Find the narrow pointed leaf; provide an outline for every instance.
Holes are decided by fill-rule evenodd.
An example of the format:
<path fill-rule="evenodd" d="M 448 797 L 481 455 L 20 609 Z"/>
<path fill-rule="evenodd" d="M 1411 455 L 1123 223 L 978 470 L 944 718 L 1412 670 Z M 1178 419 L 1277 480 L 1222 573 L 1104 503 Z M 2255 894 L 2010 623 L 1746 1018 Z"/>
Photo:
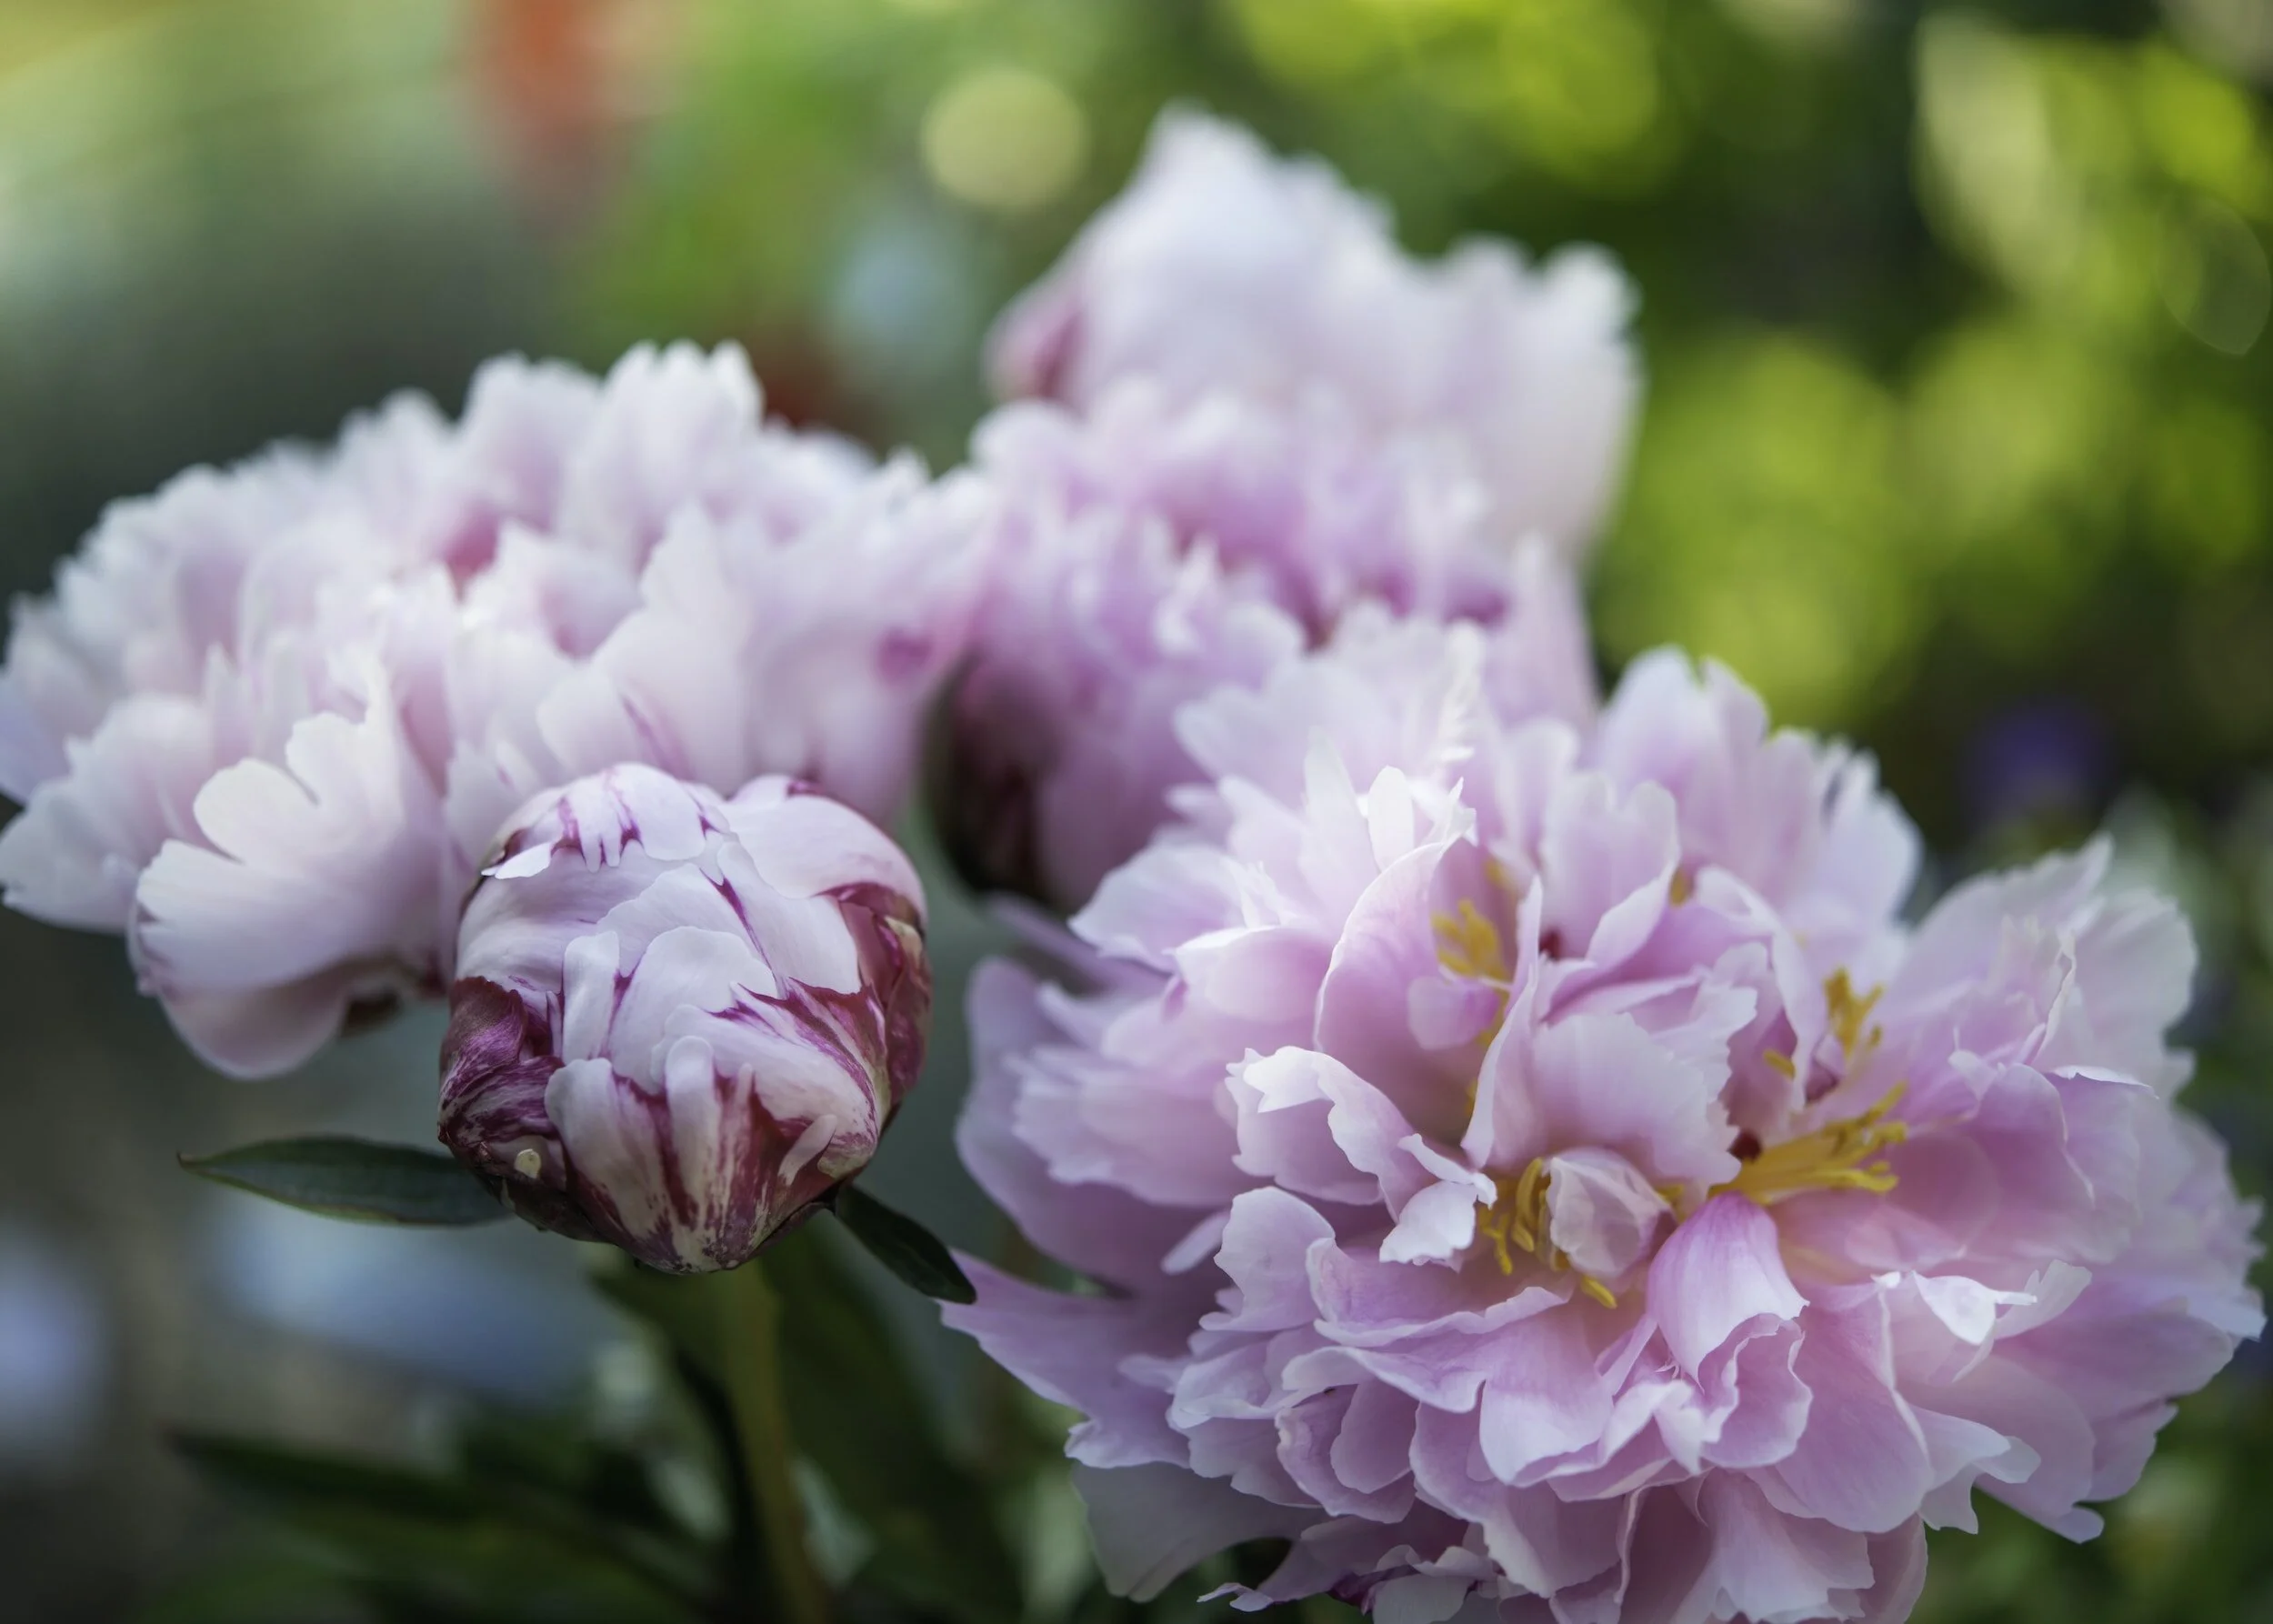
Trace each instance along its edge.
<path fill-rule="evenodd" d="M 861 1191 L 856 1186 L 847 1185 L 836 1191 L 832 1207 L 835 1216 L 864 1248 L 905 1283 L 927 1297 L 966 1305 L 976 1300 L 976 1291 L 945 1245 L 920 1224 Z"/>
<path fill-rule="evenodd" d="M 426 1226 L 462 1226 L 498 1220 L 507 1210 L 476 1177 L 446 1154 L 406 1145 L 382 1143 L 345 1137 L 313 1137 L 265 1142 L 205 1157 L 180 1157 L 181 1166 L 198 1176 L 307 1210 L 360 1221 Z"/>

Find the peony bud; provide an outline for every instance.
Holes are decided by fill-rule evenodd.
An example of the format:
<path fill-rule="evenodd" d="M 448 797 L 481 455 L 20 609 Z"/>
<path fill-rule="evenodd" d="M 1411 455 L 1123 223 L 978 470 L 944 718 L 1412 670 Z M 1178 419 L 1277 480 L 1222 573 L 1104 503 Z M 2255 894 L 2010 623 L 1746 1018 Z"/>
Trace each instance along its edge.
<path fill-rule="evenodd" d="M 608 1240 L 656 1268 L 688 1273 L 735 1267 L 867 1162 L 922 1061 L 931 997 L 920 885 L 907 859 L 885 835 L 851 810 L 786 777 L 760 777 L 729 799 L 642 766 L 621 766 L 536 797 L 516 816 L 465 909 L 442 1063 L 441 1139 L 526 1219 L 574 1237 Z"/>

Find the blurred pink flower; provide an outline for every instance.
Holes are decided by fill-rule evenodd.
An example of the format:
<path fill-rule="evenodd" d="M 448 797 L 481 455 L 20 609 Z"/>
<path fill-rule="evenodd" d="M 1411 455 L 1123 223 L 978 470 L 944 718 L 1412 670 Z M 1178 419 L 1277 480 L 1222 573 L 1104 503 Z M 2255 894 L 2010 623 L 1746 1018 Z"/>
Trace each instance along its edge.
<path fill-rule="evenodd" d="M 1086 1416 L 1069 1442 L 1109 1578 L 1143 1595 L 1215 1549 L 1265 1535 L 1294 1540 L 1283 1565 L 1240 1605 L 1329 1592 L 1397 1620 L 1589 1624 L 1902 1618 L 1922 1582 L 1925 1525 L 1972 1528 L 1974 1486 L 2076 1539 L 2137 1478 L 2170 1409 L 2263 1326 L 2244 1274 L 2256 1248 L 2215 1138 L 2171 1104 L 2189 1066 L 2163 1038 L 2186 1002 L 2194 954 L 2181 917 L 2158 897 L 2109 887 L 2100 847 L 1958 887 L 1912 930 L 1898 921 L 1918 842 L 1863 757 L 1767 727 L 1759 703 L 1725 671 L 1660 654 L 1637 661 L 1595 722 L 1507 715 L 1493 697 L 1489 632 L 1382 621 L 1183 711 L 1179 733 L 1211 783 L 1178 792 L 1181 817 L 1106 881 L 1066 939 L 1070 987 L 996 963 L 973 987 L 979 1072 L 960 1134 L 967 1165 L 1038 1246 L 1111 1290 L 1067 1297 L 974 1266 L 980 1300 L 947 1315 L 1030 1385 Z"/>
<path fill-rule="evenodd" d="M 442 1063 L 441 1138 L 523 1216 L 542 1227 L 616 1244 L 652 1267 L 681 1273 L 733 1268 L 866 1162 L 921 1066 L 931 1001 L 921 888 L 911 865 L 886 837 L 848 808 L 779 776 L 757 779 L 729 800 L 645 767 L 623 766 L 538 797 L 514 819 L 466 908 Z"/>
<path fill-rule="evenodd" d="M 1173 729 L 1176 707 L 1227 680 L 1254 685 L 1282 657 L 1326 641 L 1354 606 L 1375 601 L 1402 614 L 1522 623 L 1537 702 L 1580 720 L 1594 701 L 1583 628 L 1563 566 L 1590 538 L 1617 476 L 1636 388 L 1625 283 L 1600 256 L 1566 255 L 1534 276 L 1504 245 L 1472 245 L 1436 266 L 1400 255 L 1380 215 L 1319 165 L 1274 161 L 1246 132 L 1187 115 L 1168 115 L 1130 191 L 1097 216 L 1056 270 L 1011 310 L 996 336 L 996 369 L 1006 390 L 1056 397 L 1003 406 L 976 433 L 974 461 L 997 498 L 998 575 L 952 708 L 946 775 L 934 795 L 952 847 L 980 884 L 1015 888 L 1072 908 L 1166 817 L 1166 792 L 1196 774 Z"/>
<path fill-rule="evenodd" d="M 801 774 L 874 816 L 889 815 L 913 770 L 916 728 L 938 677 L 961 654 L 981 575 L 970 546 L 979 493 L 964 478 L 933 486 L 911 461 L 876 465 L 848 443 L 761 422 L 759 391 L 739 350 L 634 349 L 601 381 L 558 365 L 497 360 L 481 369 L 456 425 L 420 396 L 398 397 L 322 452 L 284 446 L 227 470 L 185 473 L 155 496 L 114 506 L 45 601 L 19 606 L 0 687 L 0 787 L 25 806 L 0 838 L 0 876 L 10 907 L 55 923 L 126 932 L 140 976 L 201 1056 L 234 1073 L 273 1073 L 305 1059 L 358 1004 L 447 986 L 459 907 L 500 821 L 536 790 L 627 760 L 730 790 L 764 770 Z"/>
<path fill-rule="evenodd" d="M 1322 162 L 1277 159 L 1247 130 L 1193 112 L 1171 110 L 1158 120 L 1141 167 L 1125 193 L 1093 218 L 1056 267 L 1006 311 L 991 341 L 991 369 L 1004 396 L 1049 397 L 1087 413 L 1129 380 L 1147 379 L 1179 406 L 1227 396 L 1258 407 L 1334 417 L 1357 435 L 1423 446 L 1481 481 L 1504 533 L 1542 533 L 1575 557 L 1602 521 L 1621 469 L 1639 373 L 1626 334 L 1634 296 L 1616 265 L 1597 249 L 1564 249 L 1533 270 L 1507 243 L 1471 240 L 1432 264 L 1402 254 L 1383 207 L 1352 193 Z"/>
<path fill-rule="evenodd" d="M 1201 775 L 1177 733 L 1178 708 L 1225 683 L 1257 687 L 1278 663 L 1332 637 L 1349 616 L 1395 610 L 1432 619 L 1469 617 L 1497 624 L 1508 704 L 1582 720 L 1597 699 L 1582 608 L 1568 568 L 1534 541 L 1488 558 L 1459 555 L 1460 517 L 1427 508 L 1426 483 L 1397 481 L 1355 447 L 1303 444 L 1290 426 L 1229 407 L 1148 421 L 1142 403 L 1125 395 L 1105 416 L 1084 425 L 1049 408 L 1011 407 L 981 431 L 977 466 L 1000 498 L 986 550 L 997 574 L 979 617 L 971 657 L 946 706 L 947 776 L 935 781 L 933 801 L 952 848 L 981 887 L 1013 888 L 1069 910 L 1086 900 L 1108 870 L 1135 853 L 1168 815 L 1168 792 Z"/>

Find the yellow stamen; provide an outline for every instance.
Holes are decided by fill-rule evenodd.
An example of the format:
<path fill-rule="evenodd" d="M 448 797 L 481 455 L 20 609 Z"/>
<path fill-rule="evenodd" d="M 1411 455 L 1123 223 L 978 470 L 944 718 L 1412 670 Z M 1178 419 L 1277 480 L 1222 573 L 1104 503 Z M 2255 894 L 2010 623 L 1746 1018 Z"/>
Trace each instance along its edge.
<path fill-rule="evenodd" d="M 1851 1068 L 1867 1048 L 1875 1047 L 1883 1034 L 1880 1027 L 1866 1027 L 1869 1015 L 1884 993 L 1884 987 L 1874 987 L 1867 995 L 1857 996 L 1846 968 L 1837 969 L 1827 979 L 1824 987 L 1831 1032 L 1839 1039 L 1846 1060 Z"/>
<path fill-rule="evenodd" d="M 1857 1117 L 1836 1121 L 1808 1134 L 1768 1147 L 1745 1163 L 1736 1178 L 1713 1188 L 1709 1194 L 1735 1191 L 1764 1207 L 1783 1197 L 1816 1189 L 1854 1188 L 1882 1194 L 1894 1188 L 1898 1181 L 1887 1160 L 1875 1158 L 1878 1151 L 1907 1140 L 1908 1124 L 1885 1118 L 1906 1091 L 1899 1083 L 1868 1110 Z"/>
<path fill-rule="evenodd" d="M 1484 917 L 1472 899 L 1461 899 L 1456 914 L 1437 913 L 1434 921 L 1439 962 L 1455 976 L 1505 983 L 1513 978 L 1498 928 Z"/>
<path fill-rule="evenodd" d="M 1553 1247 L 1548 1238 L 1547 1190 L 1551 1180 L 1542 1158 L 1534 1158 L 1518 1176 L 1495 1175 L 1498 1198 L 1477 1219 L 1478 1237 L 1489 1240 L 1501 1273 L 1509 1276 L 1515 1271 L 1518 1252 L 1531 1255 L 1556 1271 L 1570 1268 L 1568 1255 Z M 1582 1274 L 1577 1278 L 1579 1291 L 1607 1308 L 1617 1307 L 1617 1296 L 1598 1280 Z"/>
<path fill-rule="evenodd" d="M 1477 1045 L 1487 1048 L 1499 1033 L 1506 1018 L 1513 977 L 1498 928 L 1482 914 L 1472 900 L 1463 898 L 1455 914 L 1437 913 L 1433 919 L 1440 964 L 1454 976 L 1496 984 L 1499 996 L 1492 1017 L 1477 1037 Z M 1477 1085 L 1473 1079 L 1467 1088 L 1469 1105 L 1474 1106 Z"/>
<path fill-rule="evenodd" d="M 1533 1158 L 1517 1180 L 1507 1218 L 1508 1232 L 1517 1244 L 1537 1256 L 1548 1250 L 1541 1244 L 1548 1228 L 1546 1199 L 1551 1177 L 1545 1172 L 1544 1158 Z"/>
<path fill-rule="evenodd" d="M 1770 1067 L 1787 1078 L 1796 1078 L 1796 1070 L 1793 1056 L 1780 1051 L 1769 1050 L 1764 1052 L 1763 1058 Z"/>
<path fill-rule="evenodd" d="M 1685 869 L 1676 867 L 1668 886 L 1668 899 L 1671 906 L 1679 907 L 1689 901 L 1694 893 L 1694 881 Z"/>

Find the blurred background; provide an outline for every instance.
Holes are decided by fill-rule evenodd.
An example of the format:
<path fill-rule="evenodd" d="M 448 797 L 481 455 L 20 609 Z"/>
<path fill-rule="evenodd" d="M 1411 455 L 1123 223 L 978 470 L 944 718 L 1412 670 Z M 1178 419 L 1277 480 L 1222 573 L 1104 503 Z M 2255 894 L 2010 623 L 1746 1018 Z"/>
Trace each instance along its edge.
<path fill-rule="evenodd" d="M 1789 721 L 1858 736 L 1929 834 L 1937 882 L 2108 827 L 2126 862 L 2184 897 L 2206 949 L 2188 1037 L 2203 1056 L 2193 1100 L 2232 1140 L 2243 1183 L 2262 1193 L 2273 1158 L 2273 0 L 0 0 L 0 585 L 35 592 L 109 500 L 285 436 L 327 437 L 348 411 L 416 386 L 455 409 L 480 356 L 516 348 L 603 366 L 630 341 L 685 336 L 746 344 L 777 411 L 954 460 L 984 402 L 976 356 L 987 320 L 1124 178 L 1157 107 L 1185 98 L 1249 121 L 1280 147 L 1316 150 L 1390 203 L 1417 251 L 1473 233 L 1608 245 L 1639 284 L 1649 393 L 1627 491 L 1592 579 L 1605 667 L 1666 639 L 1726 658 Z M 167 1596 L 242 1555 L 246 1574 L 290 1565 L 167 1455 L 166 1426 L 218 1427 L 415 1456 L 478 1403 L 536 1414 L 639 1385 L 636 1344 L 583 1289 L 577 1249 L 516 1228 L 418 1236 L 335 1226 L 194 1184 L 173 1155 L 317 1128 L 427 1137 L 436 1026 L 414 1018 L 343 1046 L 304 1078 L 255 1087 L 202 1074 L 134 991 L 118 946 L 0 917 L 0 1619 L 188 1618 Z M 1938 1536 L 1928 1619 L 2273 1620 L 2273 1360 L 2254 1348 L 2183 1415 L 2102 1542 L 2078 1549 L 1988 1507 L 1981 1537 Z M 966 1246 L 999 1240 L 944 1148 L 959 1084 L 952 1021 L 937 1068 L 878 1167 L 883 1189 Z M 988 927 L 948 899 L 941 957 L 966 966 Z M 915 1314 L 906 1327 L 927 1368 L 953 1365 Z"/>

